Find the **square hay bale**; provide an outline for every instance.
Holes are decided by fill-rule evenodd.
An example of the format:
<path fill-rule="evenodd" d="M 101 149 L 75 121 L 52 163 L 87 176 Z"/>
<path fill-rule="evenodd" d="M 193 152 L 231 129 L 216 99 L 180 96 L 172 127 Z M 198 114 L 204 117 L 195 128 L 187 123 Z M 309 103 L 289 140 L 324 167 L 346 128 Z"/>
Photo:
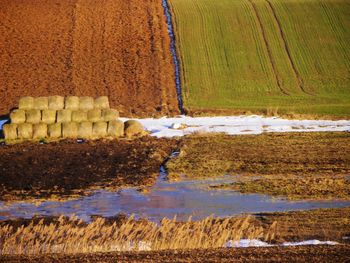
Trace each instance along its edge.
<path fill-rule="evenodd" d="M 95 122 L 102 121 L 101 117 L 102 117 L 101 113 L 102 114 L 100 109 L 92 109 L 87 112 L 87 115 L 88 121 Z"/>
<path fill-rule="evenodd" d="M 34 98 L 34 104 L 33 109 L 42 110 L 48 109 L 48 98 L 46 97 L 36 97 L 38 98 Z"/>
<path fill-rule="evenodd" d="M 124 124 L 123 122 L 119 120 L 114 120 L 116 121 L 109 121 L 108 124 L 108 128 L 107 132 L 108 136 L 115 138 L 119 137 L 123 137 L 124 135 Z"/>
<path fill-rule="evenodd" d="M 19 107 L 17 108 L 24 110 L 26 110 L 33 109 L 34 105 L 34 98 L 32 97 L 26 96 L 28 97 L 21 97 L 19 101 Z"/>
<path fill-rule="evenodd" d="M 31 123 L 33 124 L 42 122 L 41 121 L 41 110 L 33 109 L 31 110 L 27 110 L 26 113 L 26 123 Z"/>
<path fill-rule="evenodd" d="M 18 139 L 32 139 L 33 137 L 33 125 L 29 123 L 21 123 L 23 124 L 18 124 L 17 130 L 18 134 Z"/>
<path fill-rule="evenodd" d="M 6 140 L 16 140 L 17 138 L 17 124 L 7 124 L 3 125 L 3 131 L 5 139 Z"/>
<path fill-rule="evenodd" d="M 65 109 L 74 110 L 79 110 L 79 97 L 75 96 L 69 96 L 65 98 Z"/>
<path fill-rule="evenodd" d="M 94 99 L 91 97 L 80 97 L 79 102 L 79 108 L 80 110 L 84 110 L 85 111 L 90 110 L 94 108 Z"/>
<path fill-rule="evenodd" d="M 102 120 L 105 121 L 112 121 L 117 120 L 119 116 L 119 112 L 117 110 L 113 109 L 106 109 L 102 110 Z"/>
<path fill-rule="evenodd" d="M 92 133 L 93 138 L 103 138 L 107 136 L 107 122 L 99 121 L 101 122 L 96 122 L 93 124 L 93 128 Z"/>
<path fill-rule="evenodd" d="M 78 138 L 78 123 L 76 122 L 67 122 L 62 124 L 62 137 L 65 138 Z"/>
<path fill-rule="evenodd" d="M 57 113 L 57 122 L 71 122 L 72 120 L 72 111 L 67 109 L 63 109 L 65 110 L 58 110 Z"/>
<path fill-rule="evenodd" d="M 87 116 L 87 112 L 85 111 L 80 110 L 76 111 L 73 111 L 72 114 L 72 122 L 81 122 L 86 121 L 88 120 Z"/>
<path fill-rule="evenodd" d="M 41 121 L 46 124 L 51 124 L 56 122 L 56 115 L 57 111 L 56 110 L 52 110 L 48 109 L 50 110 L 43 110 L 42 112 L 42 116 Z"/>
<path fill-rule="evenodd" d="M 79 123 L 78 130 L 78 138 L 84 139 L 88 139 L 92 137 L 92 131 L 93 123 L 88 121 L 87 122 L 83 122 Z"/>
<path fill-rule="evenodd" d="M 48 131 L 48 127 L 47 124 L 43 123 L 38 123 L 40 124 L 34 124 L 33 127 L 33 139 L 42 139 L 47 138 Z"/>
<path fill-rule="evenodd" d="M 24 123 L 26 120 L 26 114 L 25 110 L 17 109 L 19 110 L 15 110 L 10 113 L 10 117 L 11 123 L 15 124 Z"/>
<path fill-rule="evenodd" d="M 52 110 L 59 110 L 64 109 L 64 97 L 60 96 L 50 96 L 48 99 L 48 108 Z"/>
<path fill-rule="evenodd" d="M 62 127 L 61 123 L 52 123 L 54 124 L 49 124 L 48 127 L 48 137 L 51 138 L 55 139 L 63 137 L 62 136 Z"/>
<path fill-rule="evenodd" d="M 110 108 L 109 101 L 108 97 L 106 96 L 99 96 L 101 97 L 97 97 L 94 101 L 94 108 L 97 109 L 108 109 Z"/>

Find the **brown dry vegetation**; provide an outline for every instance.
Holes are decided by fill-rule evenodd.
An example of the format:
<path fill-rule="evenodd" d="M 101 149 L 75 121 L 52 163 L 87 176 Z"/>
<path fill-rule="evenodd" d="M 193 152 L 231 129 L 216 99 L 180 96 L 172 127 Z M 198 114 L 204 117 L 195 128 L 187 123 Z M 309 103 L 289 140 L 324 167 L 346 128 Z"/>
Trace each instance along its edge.
<path fill-rule="evenodd" d="M 251 224 L 251 217 L 239 218 L 216 219 L 209 217 L 200 221 L 181 223 L 177 222 L 175 217 L 174 220 L 164 219 L 160 222 L 160 225 L 146 220 L 140 221 L 136 221 L 131 217 L 123 222 L 119 222 L 107 223 L 105 219 L 99 217 L 91 223 L 87 224 L 76 218 L 67 219 L 62 216 L 53 223 L 45 224 L 43 219 L 36 223 L 31 222 L 29 225 L 17 227 L 5 224 L 0 227 L 0 254 L 33 254 L 56 253 L 84 253 L 118 251 L 156 250 L 177 249 L 195 249 L 218 248 L 223 247 L 228 240 L 238 240 L 243 238 L 254 239 L 260 238 L 268 241 L 273 240 L 276 224 L 272 222 L 271 226 L 265 229 L 260 226 L 255 226 Z"/>
<path fill-rule="evenodd" d="M 62 95 L 95 96 L 106 95 L 110 97 L 111 106 L 120 110 L 122 115 L 135 116 L 169 114 L 178 114 L 174 74 L 174 69 L 170 51 L 170 42 L 161 1 L 155 0 L 132 0 L 128 1 L 98 0 L 42 0 L 34 1 L 12 0 L 0 0 L 0 114 L 7 114 L 11 108 L 16 107 L 19 97 L 27 95 L 33 96 Z"/>
<path fill-rule="evenodd" d="M 182 140 L 181 152 L 179 156 L 169 161 L 167 165 L 170 177 L 176 177 L 183 175 L 190 177 L 202 177 L 221 176 L 226 174 L 235 175 L 303 175 L 332 176 L 349 174 L 350 170 L 350 134 L 346 132 L 340 132 L 336 133 L 280 133 L 256 135 L 237 136 L 219 135 L 200 135 L 187 137 Z"/>
<path fill-rule="evenodd" d="M 350 208 L 339 208 L 337 209 L 322 209 L 281 213 L 271 213 L 259 214 L 248 217 L 237 217 L 225 219 L 216 219 L 210 218 L 197 222 L 186 222 L 182 223 L 164 219 L 159 226 L 146 220 L 135 220 L 121 216 L 107 219 L 97 218 L 90 224 L 85 223 L 73 218 L 44 218 L 8 220 L 0 222 L 0 227 L 3 253 L 12 246 L 15 246 L 11 253 L 46 252 L 53 251 L 65 253 L 38 255 L 3 255 L 1 259 L 11 262 L 37 261 L 42 262 L 63 262 L 100 261 L 113 262 L 117 260 L 128 261 L 142 261 L 146 260 L 150 262 L 172 262 L 179 261 L 184 262 L 203 261 L 207 255 L 209 261 L 244 260 L 283 261 L 288 262 L 292 259 L 310 262 L 317 258 L 343 262 L 348 258 L 350 248 L 349 245 L 328 246 L 255 248 L 241 249 L 212 249 L 221 246 L 225 238 L 258 237 L 272 242 L 297 241 L 313 239 L 326 240 L 333 240 L 342 243 L 349 242 L 343 237 L 350 237 Z M 137 250 L 137 244 L 148 246 L 150 243 L 137 243 L 141 240 L 153 240 L 152 249 L 171 249 L 173 250 L 142 252 L 114 252 L 106 253 L 106 251 L 129 249 L 130 241 L 137 240 L 132 249 Z M 193 249 L 180 250 L 180 248 L 195 248 L 200 246 L 201 250 Z M 67 254 L 67 252 L 74 252 L 80 248 L 79 254 Z M 34 244 L 36 239 L 44 242 Z M 80 254 L 89 251 L 94 251 L 94 253 L 88 253 Z M 105 253 L 100 253 L 96 251 L 105 251 Z M 63 239 L 66 245 L 62 245 Z M 29 250 L 23 250 L 25 246 Z"/>
<path fill-rule="evenodd" d="M 134 140 L 92 141 L 80 144 L 75 141 L 69 141 L 46 144 L 30 143 L 8 146 L 0 146 L 0 199 L 15 199 L 39 197 L 54 197 L 58 194 L 69 195 L 78 193 L 83 195 L 83 190 L 92 187 L 100 187 L 141 186 L 145 186 L 153 184 L 159 174 L 159 167 L 176 146 L 175 140 L 155 139 L 149 136 Z"/>
<path fill-rule="evenodd" d="M 350 180 L 343 177 L 332 177 L 328 176 L 324 177 L 312 177 L 306 176 L 298 177 L 284 176 L 285 178 L 268 178 L 264 177 L 257 179 L 240 181 L 228 184 L 213 186 L 213 188 L 230 189 L 238 191 L 242 193 L 258 193 L 285 197 L 290 200 L 321 199 L 350 200 Z"/>

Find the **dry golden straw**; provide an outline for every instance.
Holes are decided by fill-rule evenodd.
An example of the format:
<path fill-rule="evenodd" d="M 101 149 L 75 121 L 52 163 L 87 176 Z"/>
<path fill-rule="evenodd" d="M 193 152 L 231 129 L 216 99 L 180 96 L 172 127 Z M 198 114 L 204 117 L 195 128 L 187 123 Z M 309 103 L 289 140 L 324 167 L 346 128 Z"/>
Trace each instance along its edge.
<path fill-rule="evenodd" d="M 18 108 L 23 110 L 27 110 L 35 108 L 34 107 L 34 98 L 32 97 L 23 97 L 21 98 L 20 98 L 19 102 L 19 106 Z"/>
<path fill-rule="evenodd" d="M 78 110 L 79 108 L 79 97 L 75 96 L 69 96 L 65 98 L 65 109 L 72 110 Z"/>
<path fill-rule="evenodd" d="M 19 110 L 15 110 L 10 113 L 10 117 L 11 123 L 15 124 L 24 123 L 26 120 L 26 115 L 25 110 L 17 109 Z"/>
<path fill-rule="evenodd" d="M 177 222 L 175 217 L 174 220 L 164 219 L 158 224 L 146 220 L 136 221 L 132 216 L 119 224 L 115 223 L 107 223 L 104 218 L 99 218 L 88 224 L 74 217 L 69 219 L 62 216 L 57 220 L 49 224 L 44 224 L 43 219 L 35 225 L 32 221 L 29 225 L 17 228 L 7 225 L 0 226 L 0 254 L 31 254 L 54 253 L 81 253 L 123 251 L 155 250 L 178 249 L 199 249 L 218 248 L 223 247 L 228 240 L 238 240 L 243 238 L 250 239 L 263 239 L 270 242 L 274 237 L 276 229 L 276 223 L 265 229 L 260 226 L 253 226 L 251 217 L 241 218 L 236 218 L 218 219 L 211 217 L 198 221 Z"/>

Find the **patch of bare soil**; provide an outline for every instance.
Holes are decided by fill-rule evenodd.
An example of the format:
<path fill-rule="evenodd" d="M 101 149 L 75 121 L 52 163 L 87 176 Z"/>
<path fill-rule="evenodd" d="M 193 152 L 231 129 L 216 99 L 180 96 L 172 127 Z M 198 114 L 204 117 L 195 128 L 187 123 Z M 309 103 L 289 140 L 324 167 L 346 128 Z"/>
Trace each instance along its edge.
<path fill-rule="evenodd" d="M 103 0 L 40 0 L 34 1 L 12 0 L 1 0 L 0 8 L 0 115 L 9 113 L 11 108 L 16 107 L 19 97 L 24 96 L 70 95 L 89 96 L 109 95 L 112 108 L 116 108 L 125 116 L 137 116 L 175 114 L 179 113 L 176 95 L 174 67 L 170 50 L 170 41 L 163 9 L 159 0 L 131 0 L 125 1 Z"/>
<path fill-rule="evenodd" d="M 28 198 L 48 198 L 57 195 L 83 194 L 83 190 L 94 187 L 146 186 L 153 184 L 159 174 L 160 166 L 176 146 L 175 140 L 155 139 L 149 136 L 134 140 L 94 141 L 79 143 L 72 141 L 67 141 L 47 144 L 29 143 L 6 146 L 0 146 L 0 199 L 5 200 Z"/>
<path fill-rule="evenodd" d="M 62 262 L 347 262 L 349 259 L 350 249 L 350 245 L 340 245 L 338 246 L 314 246 L 292 247 L 278 247 L 256 248 L 217 249 L 197 250 L 182 250 L 176 251 L 170 250 L 166 251 L 144 252 L 120 252 L 104 253 L 86 254 L 72 255 L 52 254 L 40 256 L 4 256 L 0 257 L 0 261 L 7 262 Z"/>

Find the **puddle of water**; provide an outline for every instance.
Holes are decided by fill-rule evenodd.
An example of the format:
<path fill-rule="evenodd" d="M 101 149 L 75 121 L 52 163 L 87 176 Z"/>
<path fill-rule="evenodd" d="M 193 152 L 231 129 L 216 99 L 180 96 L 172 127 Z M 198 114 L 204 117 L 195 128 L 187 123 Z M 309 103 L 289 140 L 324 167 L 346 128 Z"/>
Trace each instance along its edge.
<path fill-rule="evenodd" d="M 50 201 L 37 204 L 21 202 L 15 203 L 10 203 L 0 202 L 0 219 L 21 218 L 30 218 L 36 215 L 48 216 L 69 215 L 76 215 L 86 221 L 90 221 L 90 216 L 95 215 L 100 215 L 106 217 L 114 216 L 119 213 L 131 214 L 135 214 L 136 218 L 145 217 L 157 222 L 164 217 L 172 218 L 177 215 L 178 220 L 187 220 L 189 216 L 193 216 L 193 220 L 199 220 L 213 214 L 220 217 L 230 216 L 245 213 L 272 212 L 296 210 L 350 206 L 350 201 L 291 201 L 272 198 L 266 195 L 252 194 L 241 194 L 230 190 L 204 189 L 209 185 L 213 183 L 213 180 L 191 180 L 176 182 L 170 182 L 165 179 L 166 175 L 163 170 L 155 185 L 151 187 L 149 193 L 142 193 L 133 188 L 125 189 L 115 192 L 111 192 L 103 190 L 94 191 L 92 195 L 87 197 L 61 202 L 56 202 Z M 233 181 L 232 177 L 225 177 L 215 180 L 215 184 L 229 183 Z"/>

